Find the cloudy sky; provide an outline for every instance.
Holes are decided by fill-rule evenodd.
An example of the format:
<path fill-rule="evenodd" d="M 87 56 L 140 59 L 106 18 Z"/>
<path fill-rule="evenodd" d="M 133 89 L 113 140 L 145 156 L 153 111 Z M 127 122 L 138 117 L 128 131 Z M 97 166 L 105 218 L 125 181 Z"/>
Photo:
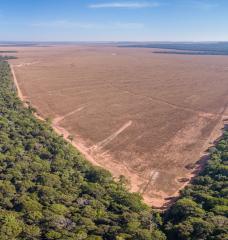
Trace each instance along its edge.
<path fill-rule="evenodd" d="M 0 41 L 68 41 L 228 41 L 228 0 L 144 0 L 78 0 L 0 0 Z"/>

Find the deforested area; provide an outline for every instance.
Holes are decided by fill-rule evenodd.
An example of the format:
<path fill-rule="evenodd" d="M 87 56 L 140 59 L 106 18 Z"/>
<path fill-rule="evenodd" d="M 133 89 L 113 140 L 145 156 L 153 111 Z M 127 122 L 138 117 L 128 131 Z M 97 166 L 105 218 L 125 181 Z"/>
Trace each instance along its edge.
<path fill-rule="evenodd" d="M 51 239 L 62 239 L 66 240 L 81 239 L 99 240 L 104 239 L 155 239 L 165 239 L 164 234 L 156 228 L 162 222 L 158 214 L 151 215 L 151 209 L 144 204 L 138 194 L 128 193 L 125 187 L 125 178 L 120 178 L 118 182 L 113 181 L 112 176 L 106 171 L 92 166 L 68 143 L 53 131 L 49 123 L 38 120 L 33 114 L 33 107 L 25 108 L 17 96 L 16 90 L 11 78 L 9 64 L 0 60 L 0 236 L 0 240 Z"/>
<path fill-rule="evenodd" d="M 228 239 L 228 198 L 227 191 L 228 171 L 227 167 L 228 155 L 228 135 L 226 122 L 223 136 L 214 147 L 210 148 L 210 158 L 199 176 L 195 178 L 191 185 L 182 190 L 178 200 L 166 211 L 159 214 L 144 204 L 139 194 L 129 193 L 126 187 L 127 180 L 122 176 L 118 181 L 114 181 L 110 173 L 100 168 L 90 165 L 71 144 L 66 142 L 62 137 L 57 135 L 52 129 L 49 121 L 38 120 L 34 115 L 34 109 L 29 105 L 27 109 L 18 98 L 16 88 L 13 83 L 8 63 L 1 61 L 0 66 L 0 224 L 0 239 L 6 240 L 11 239 L 39 239 L 50 240 L 54 239 L 71 240 L 75 239 L 90 240 L 170 240 L 223 240 Z"/>
<path fill-rule="evenodd" d="M 8 1 L 0 0 L 0 240 L 228 240 L 228 30 L 228 0 L 76 0 L 33 0 L 12 0 Z"/>
<path fill-rule="evenodd" d="M 17 59 L 10 62 L 23 99 L 31 103 L 42 117 L 50 119 L 53 127 L 66 137 L 70 134 L 73 139 L 72 143 L 82 152 L 91 163 L 101 166 L 112 173 L 114 177 L 125 176 L 128 180 L 131 191 L 141 193 L 146 203 L 155 207 L 162 208 L 169 204 L 171 197 L 177 197 L 179 192 L 198 172 L 202 165 L 200 159 L 204 155 L 207 148 L 221 133 L 222 118 L 226 115 L 226 106 L 228 99 L 228 86 L 227 82 L 228 64 L 228 56 L 213 56 L 174 54 L 155 54 L 151 48 L 139 48 L 119 47 L 114 45 L 84 44 L 61 45 L 57 44 L 44 47 L 12 47 L 2 48 L 16 51 Z"/>

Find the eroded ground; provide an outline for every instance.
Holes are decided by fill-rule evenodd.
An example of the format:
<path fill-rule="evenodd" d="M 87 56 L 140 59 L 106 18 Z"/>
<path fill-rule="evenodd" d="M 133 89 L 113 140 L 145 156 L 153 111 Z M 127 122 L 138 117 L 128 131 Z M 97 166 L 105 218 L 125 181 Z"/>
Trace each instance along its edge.
<path fill-rule="evenodd" d="M 134 49 L 105 46 L 50 46 L 48 47 L 18 47 L 18 59 L 11 61 L 20 87 L 24 96 L 32 103 L 44 117 L 50 117 L 55 128 L 66 135 L 73 134 L 75 144 L 85 153 L 88 159 L 109 170 L 116 176 L 125 175 L 130 181 L 132 191 L 138 191 L 142 193 L 146 202 L 159 207 L 165 203 L 165 199 L 176 194 L 179 188 L 183 186 L 194 170 L 193 168 L 207 146 L 209 137 L 213 135 L 213 131 L 221 120 L 227 102 L 228 88 L 228 56 L 190 56 L 180 55 L 154 54 L 151 49 Z"/>

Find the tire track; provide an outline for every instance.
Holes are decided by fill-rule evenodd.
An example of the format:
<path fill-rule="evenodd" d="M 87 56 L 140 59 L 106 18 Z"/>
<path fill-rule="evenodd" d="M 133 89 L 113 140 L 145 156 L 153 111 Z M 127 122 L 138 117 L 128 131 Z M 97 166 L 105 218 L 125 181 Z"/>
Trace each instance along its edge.
<path fill-rule="evenodd" d="M 83 106 L 81 107 L 80 107 L 70 112 L 65 115 L 57 117 L 53 120 L 53 124 L 56 125 L 57 125 L 62 121 L 66 119 L 68 117 L 69 117 L 74 114 L 81 111 L 86 107 Z"/>
<path fill-rule="evenodd" d="M 125 90 L 119 87 L 117 87 L 112 84 L 111 85 L 111 86 L 119 91 L 139 97 L 141 97 L 151 101 L 159 103 L 164 104 L 173 108 L 178 109 L 185 111 L 187 111 L 193 113 L 197 113 L 200 117 L 209 118 L 207 119 L 212 119 L 218 116 L 220 114 L 216 114 L 202 111 L 193 109 L 191 108 L 180 106 L 176 104 L 172 103 L 169 102 L 162 99 L 156 98 L 157 97 L 152 97 L 141 94 L 136 93 L 128 90 Z"/>
<path fill-rule="evenodd" d="M 103 140 L 91 147 L 91 150 L 96 150 L 101 149 L 105 147 L 107 145 L 112 141 L 126 129 L 132 125 L 132 121 L 128 121 L 128 122 L 124 124 L 121 128 L 111 135 L 105 139 Z"/>

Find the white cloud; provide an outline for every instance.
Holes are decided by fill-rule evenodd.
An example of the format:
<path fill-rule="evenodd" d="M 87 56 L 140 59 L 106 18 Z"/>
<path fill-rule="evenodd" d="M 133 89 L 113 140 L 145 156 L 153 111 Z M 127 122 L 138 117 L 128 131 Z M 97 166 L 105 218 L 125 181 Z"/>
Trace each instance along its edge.
<path fill-rule="evenodd" d="M 110 3 L 103 3 L 91 4 L 87 7 L 92 8 L 96 8 L 94 9 L 103 8 L 123 8 L 134 9 L 143 8 L 158 7 L 159 5 L 158 3 L 154 2 L 155 3 L 143 2 L 112 2 Z"/>
<path fill-rule="evenodd" d="M 82 22 L 78 22 L 66 20 L 57 20 L 55 21 L 50 21 L 33 23 L 29 24 L 30 26 L 37 27 L 59 28 L 82 29 L 111 29 L 115 30 L 122 29 L 140 29 L 144 27 L 144 25 L 143 23 L 133 22 L 116 22 L 98 23 Z"/>

